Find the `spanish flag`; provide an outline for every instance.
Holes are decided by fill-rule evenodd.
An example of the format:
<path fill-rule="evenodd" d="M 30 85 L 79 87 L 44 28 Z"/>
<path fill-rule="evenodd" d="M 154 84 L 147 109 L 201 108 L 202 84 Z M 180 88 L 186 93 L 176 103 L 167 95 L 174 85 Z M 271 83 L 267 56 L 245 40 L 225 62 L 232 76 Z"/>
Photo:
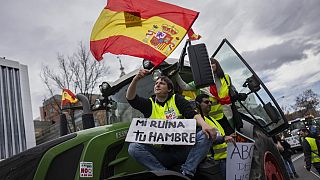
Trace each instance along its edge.
<path fill-rule="evenodd" d="M 67 103 L 71 103 L 73 104 L 78 102 L 78 100 L 74 94 L 68 89 L 63 89 L 62 94 L 62 98 L 61 105 L 63 106 L 67 104 Z"/>
<path fill-rule="evenodd" d="M 174 5 L 156 0 L 109 0 L 106 6 L 102 11 L 92 30 L 90 41 L 90 48 L 92 53 L 96 60 L 102 60 L 102 55 L 107 52 L 118 55 L 123 54 L 142 58 L 150 60 L 157 66 L 169 56 L 180 43 L 198 16 L 198 12 L 187 9 Z"/>

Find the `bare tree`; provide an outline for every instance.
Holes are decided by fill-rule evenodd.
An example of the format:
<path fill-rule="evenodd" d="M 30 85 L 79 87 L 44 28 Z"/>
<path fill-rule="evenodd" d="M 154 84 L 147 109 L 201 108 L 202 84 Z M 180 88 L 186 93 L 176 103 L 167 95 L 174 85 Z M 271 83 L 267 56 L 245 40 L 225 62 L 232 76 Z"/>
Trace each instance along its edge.
<path fill-rule="evenodd" d="M 295 110 L 301 112 L 301 116 L 309 115 L 311 114 L 316 115 L 318 114 L 317 109 L 319 105 L 320 101 L 318 94 L 314 93 L 311 89 L 309 89 L 305 91 L 297 97 L 296 98 L 296 102 L 294 106 L 293 106 Z"/>
<path fill-rule="evenodd" d="M 83 94 L 87 96 L 88 97 L 90 102 L 92 97 L 91 95 L 93 91 L 97 86 L 99 82 L 99 79 L 107 74 L 108 70 L 108 68 L 103 64 L 96 61 L 91 58 L 91 54 L 85 47 L 82 43 L 81 44 L 80 42 L 78 51 L 71 57 L 69 57 L 70 66 L 69 67 L 71 68 L 71 72 L 73 72 L 73 80 L 75 88 L 75 91 L 78 90 Z"/>
<path fill-rule="evenodd" d="M 53 70 L 49 65 L 43 65 L 41 72 L 41 77 L 49 92 L 52 97 L 54 94 L 60 94 L 64 88 L 68 89 L 76 93 L 81 93 L 88 97 L 90 103 L 92 100 L 92 94 L 94 90 L 100 82 L 100 79 L 106 75 L 107 75 L 109 68 L 104 65 L 104 64 L 93 59 L 89 50 L 80 42 L 76 52 L 71 56 L 66 56 L 58 54 L 57 58 L 59 65 L 57 70 Z M 54 102 L 59 108 L 56 110 L 60 113 L 62 112 L 62 108 L 56 99 Z M 75 130 L 75 125 L 73 116 L 74 114 L 73 110 L 70 114 L 72 118 L 74 128 Z M 61 90 L 59 93 L 54 92 L 57 89 Z"/>

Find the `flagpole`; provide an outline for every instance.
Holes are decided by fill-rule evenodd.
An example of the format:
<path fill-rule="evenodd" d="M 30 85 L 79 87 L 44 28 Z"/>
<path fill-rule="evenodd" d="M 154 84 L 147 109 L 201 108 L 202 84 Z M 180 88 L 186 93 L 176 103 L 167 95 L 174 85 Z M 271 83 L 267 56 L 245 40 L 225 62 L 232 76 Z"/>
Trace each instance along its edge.
<path fill-rule="evenodd" d="M 184 63 L 185 54 L 186 55 L 187 54 L 186 51 L 187 46 L 190 45 L 191 45 L 191 41 L 188 39 L 187 39 L 185 44 L 183 48 L 179 59 L 180 69 L 181 71 Z"/>

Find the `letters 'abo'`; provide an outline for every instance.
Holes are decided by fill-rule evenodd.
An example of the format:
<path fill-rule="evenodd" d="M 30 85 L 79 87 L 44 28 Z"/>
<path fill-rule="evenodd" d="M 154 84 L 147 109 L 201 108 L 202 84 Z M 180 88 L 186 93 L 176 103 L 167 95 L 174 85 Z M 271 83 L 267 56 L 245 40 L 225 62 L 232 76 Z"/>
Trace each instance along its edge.
<path fill-rule="evenodd" d="M 235 144 L 231 143 L 228 143 L 227 152 L 227 173 L 226 175 L 227 179 L 238 180 L 249 180 L 251 167 L 252 160 L 254 147 L 254 140 L 237 131 L 236 132 L 236 142 Z"/>

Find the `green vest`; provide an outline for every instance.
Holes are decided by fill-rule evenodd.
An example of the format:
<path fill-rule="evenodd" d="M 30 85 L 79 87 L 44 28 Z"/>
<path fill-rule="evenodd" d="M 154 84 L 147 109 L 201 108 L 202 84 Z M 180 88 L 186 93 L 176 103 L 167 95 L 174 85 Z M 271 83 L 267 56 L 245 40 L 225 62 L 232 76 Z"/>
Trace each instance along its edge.
<path fill-rule="evenodd" d="M 214 159 L 217 160 L 226 159 L 227 157 L 227 144 L 225 141 L 224 143 L 211 146 L 214 151 Z M 209 118 L 205 117 L 205 122 L 209 124 L 211 126 L 215 128 L 217 128 L 220 133 L 221 136 L 225 136 L 225 134 L 224 130 L 220 124 L 215 119 L 211 117 L 212 121 L 213 120 L 212 122 Z"/>
<path fill-rule="evenodd" d="M 170 119 L 177 119 L 181 117 L 181 115 L 175 103 L 175 94 L 168 100 L 167 101 L 163 107 L 160 105 L 154 102 L 154 101 L 151 97 L 150 99 L 152 103 L 152 113 L 150 117 L 148 118 L 153 119 L 165 119 L 163 120 Z"/>
<path fill-rule="evenodd" d="M 319 163 L 320 161 L 319 152 L 317 147 L 316 140 L 315 138 L 307 137 L 305 139 L 309 144 L 311 148 L 311 163 Z"/>
<path fill-rule="evenodd" d="M 224 115 L 223 110 L 223 106 L 219 103 L 218 102 L 215 98 L 211 97 L 208 99 L 212 101 L 212 104 L 211 109 L 209 113 L 210 117 L 214 118 L 215 120 L 219 120 L 223 118 Z M 227 78 L 220 78 L 221 86 L 219 91 L 218 92 L 218 96 L 221 98 L 223 98 L 229 95 L 229 93 L 230 79 L 228 74 L 225 74 L 225 77 Z M 227 83 L 225 79 L 227 79 L 228 82 Z"/>

